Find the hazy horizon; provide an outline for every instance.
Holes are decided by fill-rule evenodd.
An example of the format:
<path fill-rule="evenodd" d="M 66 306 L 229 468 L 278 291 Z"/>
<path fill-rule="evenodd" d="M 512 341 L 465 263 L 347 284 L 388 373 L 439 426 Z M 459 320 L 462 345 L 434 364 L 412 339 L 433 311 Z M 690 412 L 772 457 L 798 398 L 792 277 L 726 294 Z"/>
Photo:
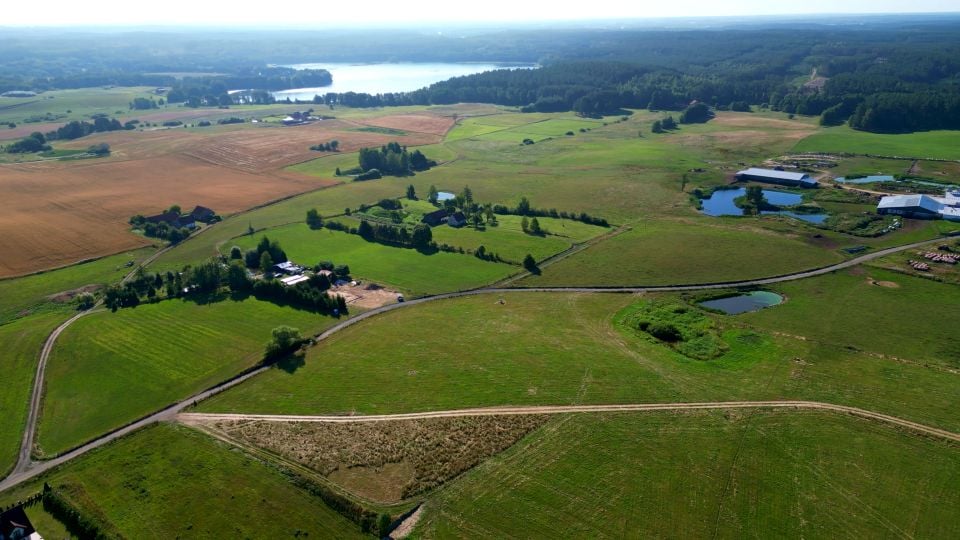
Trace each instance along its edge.
<path fill-rule="evenodd" d="M 786 1 L 774 4 L 759 0 L 742 0 L 719 4 L 702 0 L 677 0 L 666 5 L 646 5 L 618 0 L 601 0 L 591 3 L 589 13 L 561 9 L 548 11 L 538 4 L 519 4 L 502 0 L 488 0 L 481 9 L 456 7 L 436 0 L 410 0 L 404 4 L 374 0 L 366 2 L 361 14 L 343 10 L 326 10 L 306 0 L 288 0 L 282 10 L 254 10 L 233 8 L 234 4 L 215 2 L 201 3 L 172 0 L 164 3 L 162 10 L 137 8 L 119 0 L 99 0 L 95 2 L 79 3 L 62 0 L 50 0 L 40 13 L 34 6 L 12 5 L 6 10 L 0 27 L 13 28 L 75 27 L 80 28 L 105 28 L 144 27 L 149 28 L 202 27 L 247 29 L 264 28 L 274 29 L 336 26 L 345 28 L 382 27 L 406 28 L 435 25 L 483 26 L 492 24 L 525 25 L 594 23 L 635 25 L 644 21 L 698 19 L 776 18 L 833 16 L 846 17 L 861 15 L 912 15 L 960 13 L 960 0 L 920 0 L 909 2 L 898 0 L 856 0 L 840 3 L 830 0 Z"/>

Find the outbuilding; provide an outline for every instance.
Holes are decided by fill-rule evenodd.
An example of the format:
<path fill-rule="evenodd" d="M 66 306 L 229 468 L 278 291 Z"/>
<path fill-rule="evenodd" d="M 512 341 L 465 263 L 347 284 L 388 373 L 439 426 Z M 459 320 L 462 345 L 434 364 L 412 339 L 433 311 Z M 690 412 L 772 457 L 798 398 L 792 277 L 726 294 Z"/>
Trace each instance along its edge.
<path fill-rule="evenodd" d="M 805 173 L 769 169 L 753 168 L 749 168 L 738 172 L 735 176 L 738 181 L 752 181 L 782 185 L 793 187 L 811 188 L 815 188 L 819 186 L 819 182 Z"/>
<path fill-rule="evenodd" d="M 898 215 L 910 218 L 919 219 L 936 219 L 944 217 L 943 213 L 944 205 L 931 196 L 925 195 L 898 195 L 883 197 L 878 205 L 877 210 L 878 214 L 885 215 Z"/>

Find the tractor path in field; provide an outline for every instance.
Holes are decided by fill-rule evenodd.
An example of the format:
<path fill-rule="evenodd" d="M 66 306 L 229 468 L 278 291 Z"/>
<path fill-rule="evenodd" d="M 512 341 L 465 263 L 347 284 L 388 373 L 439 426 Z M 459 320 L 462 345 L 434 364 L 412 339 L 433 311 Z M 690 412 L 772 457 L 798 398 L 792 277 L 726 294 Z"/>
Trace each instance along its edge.
<path fill-rule="evenodd" d="M 0 492 L 136 430 L 156 422 L 173 420 L 182 410 L 267 370 L 270 366 L 263 366 L 223 382 L 211 388 L 104 435 L 50 460 L 35 463 L 31 457 L 42 401 L 45 366 L 60 334 L 74 322 L 92 310 L 74 316 L 52 332 L 42 349 L 34 382 L 30 411 L 21 444 L 20 454 L 12 473 L 0 482 Z M 943 237 L 880 250 L 829 266 L 778 276 L 742 281 L 679 285 L 587 287 L 488 287 L 423 297 L 400 303 L 386 305 L 347 319 L 328 329 L 315 337 L 317 342 L 321 342 L 332 335 L 369 318 L 397 309 L 429 302 L 481 294 L 505 294 L 529 292 L 637 293 L 690 291 L 759 286 L 815 277 L 851 267 L 896 253 L 943 241 Z M 170 247 L 159 251 L 144 262 L 153 261 Z M 135 274 L 134 268 L 123 281 Z M 922 429 L 936 430 L 916 423 Z M 944 431 L 941 433 L 956 437 L 957 435 Z M 902 423 L 907 421 L 889 417 Z M 866 414 L 884 415 L 862 411 Z"/>
<path fill-rule="evenodd" d="M 476 408 L 377 415 L 277 415 L 214 413 L 179 413 L 175 419 L 186 425 L 204 425 L 224 421 L 308 422 L 337 423 L 377 422 L 445 418 L 514 415 L 549 415 L 579 413 L 603 413 L 750 409 L 776 409 L 823 410 L 873 420 L 914 431 L 922 434 L 955 442 L 960 442 L 960 434 L 892 416 L 854 407 L 821 402 L 800 400 L 776 400 L 768 401 L 689 402 L 632 404 L 533 406 Z"/>

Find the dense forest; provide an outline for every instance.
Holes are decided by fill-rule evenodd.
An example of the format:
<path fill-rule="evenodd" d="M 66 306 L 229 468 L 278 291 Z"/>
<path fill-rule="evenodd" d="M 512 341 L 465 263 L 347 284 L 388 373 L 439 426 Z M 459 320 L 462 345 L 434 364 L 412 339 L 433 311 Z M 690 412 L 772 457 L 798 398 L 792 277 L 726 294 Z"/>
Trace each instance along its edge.
<path fill-rule="evenodd" d="M 433 34 L 409 31 L 265 32 L 92 32 L 10 31 L 0 46 L 0 92 L 107 85 L 172 86 L 169 100 L 196 106 L 271 101 L 268 90 L 328 85 L 330 74 L 323 70 L 297 71 L 273 66 L 284 63 L 346 61 L 486 61 L 540 64 L 539 69 L 507 69 L 450 79 L 410 93 L 377 95 L 351 93 L 319 95 L 315 102 L 359 107 L 484 102 L 519 107 L 526 111 L 573 111 L 590 117 L 632 107 L 681 112 L 696 100 L 717 109 L 747 110 L 751 106 L 804 115 L 818 115 L 827 126 L 849 121 L 853 128 L 879 132 L 897 132 L 960 127 L 960 16 L 942 15 L 765 21 L 753 20 L 730 21 L 710 28 L 672 29 L 623 25 L 613 29 L 470 29 Z M 232 89 L 252 89 L 244 98 L 226 95 Z"/>

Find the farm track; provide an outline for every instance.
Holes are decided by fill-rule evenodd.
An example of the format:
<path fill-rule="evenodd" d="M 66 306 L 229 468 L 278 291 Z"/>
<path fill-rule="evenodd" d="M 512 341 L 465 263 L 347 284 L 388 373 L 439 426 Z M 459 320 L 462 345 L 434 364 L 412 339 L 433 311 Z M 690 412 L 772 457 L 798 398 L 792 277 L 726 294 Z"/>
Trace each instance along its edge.
<path fill-rule="evenodd" d="M 379 415 L 274 415 L 190 413 L 181 413 L 175 418 L 185 425 L 205 425 L 213 422 L 228 421 L 305 422 L 338 423 L 374 422 L 466 417 L 516 415 L 549 415 L 579 413 L 601 413 L 748 409 L 784 409 L 823 410 L 864 418 L 912 430 L 922 434 L 955 442 L 960 442 L 960 434 L 884 414 L 853 407 L 813 401 L 795 400 L 777 401 L 688 402 L 631 404 L 503 407 L 478 408 Z"/>
<path fill-rule="evenodd" d="M 18 459 L 12 473 L 0 482 L 0 491 L 5 490 L 141 428 L 157 422 L 174 420 L 185 408 L 234 386 L 269 369 L 269 366 L 263 366 L 240 375 L 95 439 L 55 458 L 41 462 L 32 462 L 30 454 L 33 444 L 43 391 L 43 374 L 46 363 L 59 335 L 75 321 L 92 310 L 75 316 L 58 327 L 45 342 L 39 362 L 31 399 L 31 408 Z M 521 288 L 490 287 L 423 297 L 374 309 L 343 321 L 316 336 L 316 341 L 321 342 L 336 333 L 367 319 L 397 309 L 434 301 L 481 294 L 503 294 L 523 292 L 645 293 L 650 292 L 675 292 L 760 286 L 815 277 L 848 268 L 892 254 L 942 241 L 942 237 L 881 250 L 829 266 L 779 276 L 734 282 L 679 285 L 590 287 L 543 287 Z M 840 405 L 816 404 L 821 408 L 843 412 L 898 425 L 940 437 L 960 442 L 960 435 L 887 415 Z M 169 247 L 154 254 L 139 266 L 144 266 L 165 252 Z M 665 406 L 681 408 L 692 404 L 669 404 Z M 785 403 L 781 402 L 753 402 L 749 407 L 758 407 L 757 403 Z M 633 405 L 640 408 L 666 405 Z M 795 404 L 812 402 L 785 402 Z M 714 402 L 714 408 L 723 408 Z M 124 280 L 133 275 L 135 268 Z M 771 405 L 775 407 L 783 407 L 788 405 Z M 796 404 L 787 407 L 799 408 Z"/>

